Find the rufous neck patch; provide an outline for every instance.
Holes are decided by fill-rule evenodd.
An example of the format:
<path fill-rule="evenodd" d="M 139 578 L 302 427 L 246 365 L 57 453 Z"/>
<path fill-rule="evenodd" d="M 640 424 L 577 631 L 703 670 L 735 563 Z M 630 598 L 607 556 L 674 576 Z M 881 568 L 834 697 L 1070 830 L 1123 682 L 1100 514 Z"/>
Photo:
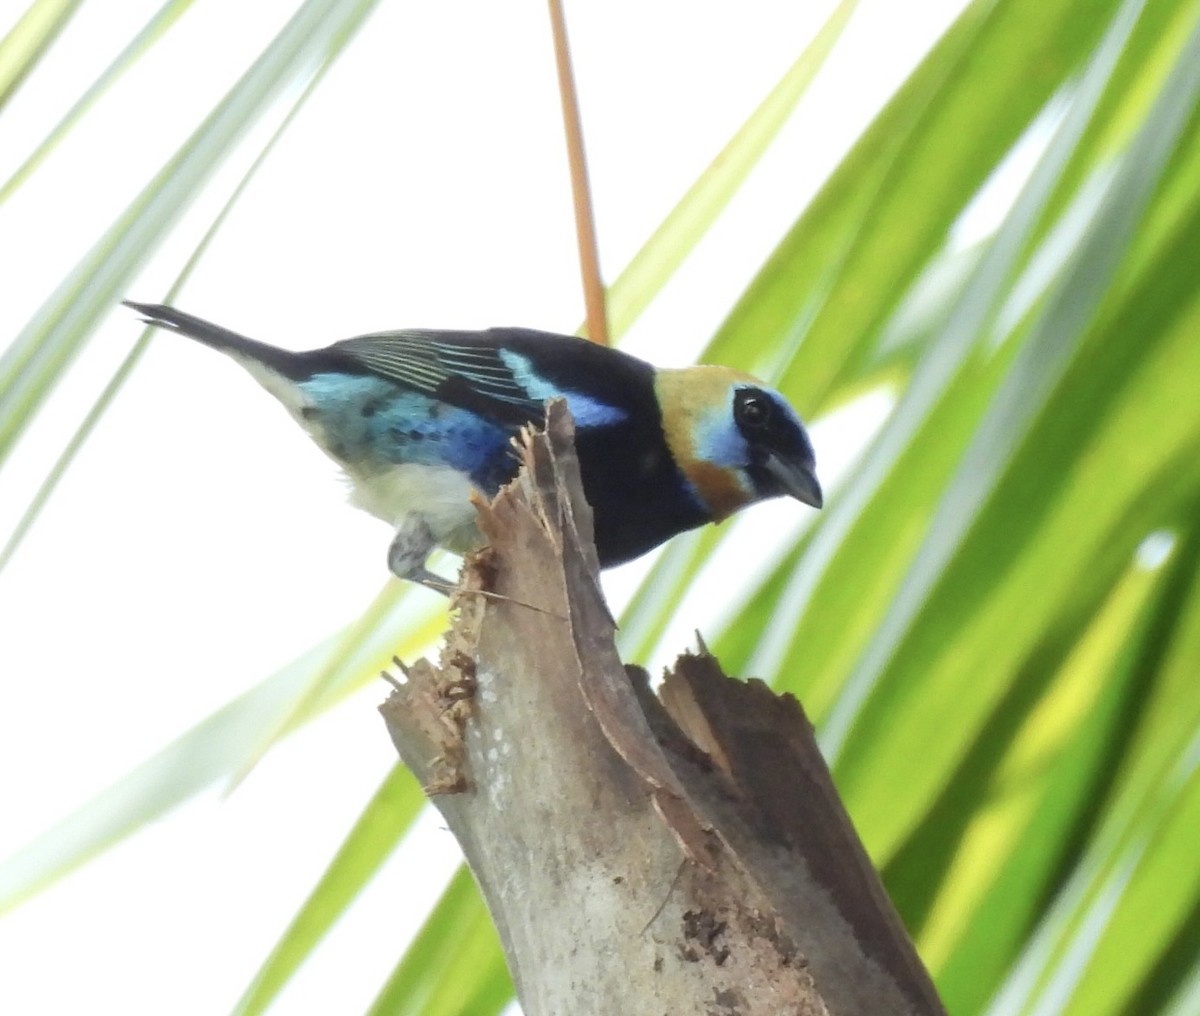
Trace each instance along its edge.
<path fill-rule="evenodd" d="M 668 447 L 676 463 L 716 521 L 723 519 L 754 499 L 740 471 L 726 464 L 714 462 L 705 455 L 704 438 L 715 430 L 734 427 L 732 416 L 732 390 L 737 383 L 760 384 L 753 376 L 721 366 L 698 366 L 673 370 L 659 370 L 656 379 L 656 391 L 662 415 L 664 435 Z"/>

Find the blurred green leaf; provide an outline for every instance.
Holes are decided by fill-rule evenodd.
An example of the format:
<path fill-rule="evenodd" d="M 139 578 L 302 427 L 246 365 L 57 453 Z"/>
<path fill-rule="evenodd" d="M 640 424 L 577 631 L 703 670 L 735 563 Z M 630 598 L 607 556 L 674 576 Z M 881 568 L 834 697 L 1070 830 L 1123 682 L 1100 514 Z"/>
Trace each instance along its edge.
<path fill-rule="evenodd" d="M 1200 442 L 1200 414 L 1178 413 L 1182 389 L 1200 374 L 1200 346 L 1191 341 L 1198 305 L 1194 288 L 1176 272 L 1150 271 L 1116 317 L 1095 316 L 1171 151 L 1200 94 L 1199 36 L 1180 55 L 1173 78 L 1131 151 L 1069 269 L 1016 358 L 930 522 L 929 536 L 845 687 L 841 704 L 848 734 L 836 766 L 840 789 L 865 816 L 864 836 L 884 857 L 930 793 L 935 793 L 1009 678 L 1064 606 L 1094 608 L 1144 539 L 1200 478 L 1200 468 L 1180 467 Z M 914 811 L 906 818 L 895 804 L 895 752 L 906 757 L 919 730 L 928 736 L 920 772 L 904 774 L 904 794 Z M 1184 225 L 1158 267 L 1194 248 L 1200 201 L 1195 221 Z M 1156 490 L 1161 500 L 1147 504 L 1146 491 Z"/>
<path fill-rule="evenodd" d="M 1094 803 L 1095 827 L 1077 840 L 1082 855 L 1068 867 L 1069 877 L 1001 992 L 1002 1012 L 1032 1012 L 1047 991 L 1080 990 L 1070 1012 L 1155 1013 L 1196 967 L 1200 942 L 1187 932 L 1195 926 L 1197 893 L 1195 865 L 1173 861 L 1164 866 L 1155 863 L 1157 856 L 1174 857 L 1194 843 L 1196 819 L 1178 821 L 1194 807 L 1196 769 L 1200 761 L 1200 689 L 1195 680 L 1195 663 L 1200 646 L 1200 591 L 1196 579 L 1200 550 L 1194 503 L 1187 509 L 1187 532 L 1172 554 L 1170 582 L 1144 649 L 1142 689 L 1134 706 L 1128 747 L 1113 758 L 1112 788 Z M 1117 912 L 1142 907 L 1155 911 L 1151 916 Z M 1079 980 L 1086 966 L 1095 973 Z M 1106 960 L 1114 964 L 1111 970 L 1099 965 Z"/>
<path fill-rule="evenodd" d="M 727 205 L 772 142 L 828 56 L 858 4 L 858 0 L 841 0 L 824 25 L 765 99 L 680 200 L 620 274 L 606 296 L 613 335 L 622 335 L 657 295 Z"/>
<path fill-rule="evenodd" d="M 884 861 L 901 910 L 921 936 L 952 1012 L 978 1012 L 1006 976 L 1029 989 L 1028 971 L 1043 963 L 1042 994 L 1001 994 L 989 1012 L 1153 1013 L 1186 996 L 1197 974 L 1200 887 L 1189 877 L 1154 923 L 1135 910 L 1175 891 L 1165 872 L 1194 847 L 1196 824 L 1183 789 L 1169 809 L 1141 812 L 1128 829 L 1163 839 L 1159 876 L 1101 882 L 1066 911 L 1059 949 L 1029 933 L 1060 893 L 1110 796 L 1154 673 L 1163 623 L 1180 609 L 1178 598 L 1130 563 L 1143 539 L 1194 511 L 1200 491 L 1200 406 L 1185 394 L 1200 375 L 1195 349 L 1197 290 L 1187 264 L 1200 239 L 1196 93 L 1195 3 L 1125 5 L 1125 48 L 1093 74 L 1092 98 L 1081 107 L 1076 73 L 1084 60 L 1096 68 L 1095 41 L 1078 35 L 1080 61 L 1053 61 L 994 92 L 969 80 L 971 70 L 998 82 L 1033 49 L 1016 46 L 1007 61 L 971 41 L 971 68 L 946 87 L 970 90 L 979 129 L 991 132 L 1058 67 L 1059 116 L 1070 100 L 1086 116 L 1036 183 L 1036 201 L 1001 272 L 995 247 L 1014 226 L 1011 213 L 972 268 L 973 279 L 945 289 L 956 308 L 941 319 L 959 363 L 934 338 L 886 381 L 901 386 L 901 398 L 880 439 L 895 455 L 849 513 L 838 490 L 815 531 L 780 549 L 779 563 L 714 643 L 727 666 L 776 679 L 820 718 L 839 700 L 851 730 L 835 773 L 870 848 Z M 716 341 L 719 358 L 782 373 L 797 400 L 823 383 L 829 404 L 851 396 L 883 363 L 875 334 L 896 330 L 942 241 L 917 246 L 922 234 L 872 212 L 855 219 L 855 201 L 877 185 L 870 160 L 917 122 L 927 129 L 911 169 L 878 198 L 887 208 L 947 225 L 987 178 L 987 164 L 957 188 L 945 176 L 980 150 L 928 94 L 905 119 L 904 100 L 947 52 L 960 23 L 869 131 L 770 262 Z M 1162 765 L 1183 765 L 1200 724 L 1195 695 L 1175 689 L 1172 731 L 1157 734 Z M 676 574 L 655 568 L 638 608 L 680 595 Z M 864 646 L 888 644 L 882 618 L 908 619 L 895 651 L 862 664 Z M 1010 38 L 1041 31 L 1042 12 L 1008 7 Z M 938 375 L 912 425 L 896 427 L 925 371 Z M 943 549 L 926 561 L 929 600 L 912 578 L 913 561 L 940 543 Z M 1064 35 L 1103 29 L 1075 4 L 1080 21 L 1060 24 Z M 991 297 L 964 321 L 991 262 Z M 849 314 L 821 331 L 844 284 Z M 874 245 L 883 254 L 859 277 L 855 260 Z M 1125 901 L 1113 911 L 1096 911 L 1107 890 Z M 796 590 L 824 542 L 827 560 Z M 847 677 L 857 664 L 863 685 L 847 697 Z M 1033 103 L 1009 136 L 1015 139 L 1032 121 Z M 844 263 L 829 253 L 840 237 L 849 244 Z M 1134 840 L 1102 870 L 1118 872 Z M 1079 958 L 1095 951 L 1087 976 L 1079 978 Z"/>
<path fill-rule="evenodd" d="M 75 103 L 39 144 L 0 187 L 0 204 L 8 199 L 79 122 L 100 97 L 167 31 L 192 4 L 194 0 L 168 0 L 129 44 L 121 52 Z M 4 44 L 0 42 L 0 63 L 3 63 L 2 49 Z M 77 2 L 70 5 L 72 10 L 78 6 Z M 37 6 L 48 6 L 44 1 Z"/>
<path fill-rule="evenodd" d="M 82 0 L 34 0 L 5 37 L 0 40 L 0 111 L 4 107 L 78 9 Z"/>
<path fill-rule="evenodd" d="M 1025 935 L 1068 860 L 1071 844 L 1087 834 L 1097 799 L 1104 798 L 1139 712 L 1139 699 L 1149 678 L 1144 660 L 1151 651 L 1163 600 L 1178 586 L 1136 565 L 1126 574 L 1084 632 L 1069 629 L 1049 635 L 1006 692 L 941 795 L 884 871 L 885 881 L 936 977 L 949 1011 L 977 1012 L 1019 951 Z"/>
<path fill-rule="evenodd" d="M 802 410 L 832 405 L 860 390 L 864 376 L 878 371 L 877 332 L 887 332 L 883 309 L 898 316 L 945 243 L 945 232 L 1055 91 L 1088 53 L 1087 45 L 1100 31 L 1098 3 L 1085 28 L 1073 23 L 1069 1 L 1056 6 L 1054 14 L 1005 1 L 972 4 L 865 134 L 769 260 L 705 355 L 773 378 Z M 938 336 L 925 346 L 903 403 L 846 490 L 830 500 L 810 547 L 773 610 L 740 615 L 731 627 L 756 626 L 761 645 L 747 666 L 757 675 L 774 679 L 797 645 L 805 645 L 805 681 L 793 689 L 814 695 L 811 679 L 839 688 L 843 674 L 821 657 L 820 641 L 849 654 L 878 617 L 864 601 L 852 613 L 859 627 L 830 626 L 809 599 L 830 592 L 862 601 L 863 584 L 843 576 L 841 583 L 820 580 L 837 559 L 860 571 L 873 566 L 883 552 L 893 561 L 872 580 L 875 610 L 889 597 L 930 509 L 928 492 L 939 482 L 930 474 L 927 489 L 911 482 L 913 471 L 924 477 L 929 466 L 911 459 L 937 456 L 947 471 L 986 405 L 987 391 L 960 396 L 941 411 L 956 420 L 956 435 L 929 415 L 956 371 L 973 370 L 978 332 L 990 324 L 1020 264 L 1030 255 L 1026 247 L 1056 189 L 1052 168 L 1028 201 L 1028 211 L 1007 220 L 1003 234 L 984 249 Z M 856 517 L 873 508 L 893 532 L 886 533 Z M 681 594 L 654 570 L 644 585 Z M 807 705 L 820 718 L 828 701 L 818 693 Z M 901 220 L 928 216 L 937 220 L 914 229 Z M 1005 59 L 989 59 L 989 47 L 1011 47 Z M 851 529 L 864 534 L 871 546 L 854 545 Z M 844 302 L 845 317 L 823 326 Z M 861 321 L 868 312 L 880 320 L 869 329 Z M 1070 144 L 1064 144 L 1058 162 L 1070 157 Z M 889 476 L 904 478 L 883 492 Z M 898 495 L 916 511 L 904 513 Z"/>
<path fill-rule="evenodd" d="M 0 357 L 0 464 L 88 337 L 97 319 L 120 300 L 126 283 L 235 142 L 288 84 L 307 81 L 324 63 L 334 59 L 373 7 L 375 0 L 306 0 L 281 32 L 176 155 L 102 237 Z"/>
<path fill-rule="evenodd" d="M 347 635 L 357 632 L 357 624 L 308 651 L 302 658 L 270 677 L 219 710 L 68 817 L 0 864 L 0 913 L 7 911 L 139 828 L 218 781 L 235 777 L 242 759 L 263 740 L 264 730 L 276 730 L 281 711 L 293 716 L 293 727 L 319 714 L 377 677 L 395 654 L 411 656 L 423 651 L 445 627 L 444 604 L 414 619 L 413 598 L 398 595 L 399 584 L 391 581 L 371 608 L 387 610 L 368 639 L 348 641 Z M 291 713 L 298 690 L 311 687 L 314 673 L 326 675 L 318 697 L 308 701 L 304 714 Z"/>
<path fill-rule="evenodd" d="M 0 548 L 0 574 L 4 570 L 82 448 L 130 376 L 147 348 L 153 329 L 148 326 L 108 381 L 39 486 L 30 503 Z M 299 94 L 278 127 L 264 145 L 204 234 L 165 297 L 168 304 L 189 277 L 252 180 L 320 82 L 329 63 L 322 65 Z M 165 26 L 152 23 L 138 36 L 145 44 Z M 125 53 L 138 46 L 136 40 Z M 0 202 L 5 195 L 0 189 Z M 165 7 L 159 17 L 168 12 Z"/>
<path fill-rule="evenodd" d="M 419 934 L 371 1006 L 370 1016 L 390 1016 L 412 1013 L 424 1016 L 488 1016 L 501 1011 L 512 997 L 512 984 L 502 956 L 496 932 L 469 871 L 464 867 L 459 870 Z"/>
<path fill-rule="evenodd" d="M 246 1016 L 264 1012 L 290 978 L 362 889 L 378 871 L 408 829 L 426 801 L 425 795 L 409 771 L 397 762 L 365 809 L 327 869 L 234 1009 L 237 1016 Z"/>
<path fill-rule="evenodd" d="M 1033 9 L 1017 0 L 972 3 L 867 131 L 778 248 L 714 339 L 706 356 L 780 378 L 783 390 L 803 412 L 813 414 L 835 400 L 837 385 L 851 379 L 854 368 L 867 357 L 888 315 L 944 243 L 948 229 L 1043 107 L 1085 61 L 1118 4 L 1115 0 L 1052 0 Z"/>
<path fill-rule="evenodd" d="M 1194 680 L 1196 659 L 1200 659 L 1200 591 L 1196 584 L 1200 540 L 1193 524 L 1185 549 L 1178 553 L 1181 592 L 1179 609 L 1165 618 L 1155 647 L 1154 683 L 1139 714 L 1138 746 L 1122 773 L 1121 788 L 1125 800 L 1147 799 L 1166 781 L 1163 769 L 1175 760 L 1182 760 L 1187 789 L 1172 831 L 1159 826 L 1155 841 L 1091 959 L 1092 976 L 1084 981 L 1073 1004 L 1076 1012 L 1086 1012 L 1085 1005 L 1096 1004 L 1097 988 L 1103 985 L 1108 997 L 1125 999 L 1123 1012 L 1157 1012 L 1166 1009 L 1174 993 L 1185 988 L 1200 967 L 1200 888 L 1191 848 L 1200 822 L 1195 813 L 1197 798 L 1195 771 L 1198 761 L 1196 733 L 1200 728 L 1200 693 Z"/>

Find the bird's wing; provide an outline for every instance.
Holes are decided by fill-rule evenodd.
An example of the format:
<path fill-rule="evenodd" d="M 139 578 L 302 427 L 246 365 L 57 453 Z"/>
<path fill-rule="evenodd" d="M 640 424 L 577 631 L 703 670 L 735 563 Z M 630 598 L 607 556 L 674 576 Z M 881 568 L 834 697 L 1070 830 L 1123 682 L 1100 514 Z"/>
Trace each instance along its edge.
<path fill-rule="evenodd" d="M 506 417 L 517 416 L 523 419 L 540 419 L 543 411 L 543 398 L 530 391 L 506 360 L 501 345 L 481 342 L 477 333 L 465 333 L 407 330 L 366 335 L 336 343 L 331 349 L 375 374 L 438 399 Z"/>

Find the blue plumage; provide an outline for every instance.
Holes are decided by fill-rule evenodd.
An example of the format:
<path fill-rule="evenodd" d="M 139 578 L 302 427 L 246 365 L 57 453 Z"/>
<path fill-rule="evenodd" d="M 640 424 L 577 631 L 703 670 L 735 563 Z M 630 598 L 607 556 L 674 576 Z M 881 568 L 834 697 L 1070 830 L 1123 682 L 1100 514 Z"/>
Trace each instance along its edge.
<path fill-rule="evenodd" d="M 596 548 L 603 567 L 633 558 L 681 531 L 724 518 L 745 505 L 786 494 L 818 507 L 822 500 L 812 448 L 802 422 L 783 397 L 747 375 L 717 366 L 660 371 L 635 357 L 573 337 L 522 329 L 494 329 L 482 332 L 411 330 L 365 335 L 308 352 L 292 352 L 261 343 L 169 307 L 129 303 L 149 322 L 187 335 L 230 355 L 245 367 L 348 474 L 353 502 L 395 527 L 388 564 L 396 575 L 441 588 L 446 584 L 424 567 L 435 545 L 463 553 L 481 545 L 470 494 L 492 495 L 517 472 L 509 441 L 523 424 L 540 422 L 547 398 L 565 397 L 576 424 L 576 444 L 584 490 L 594 514 Z"/>

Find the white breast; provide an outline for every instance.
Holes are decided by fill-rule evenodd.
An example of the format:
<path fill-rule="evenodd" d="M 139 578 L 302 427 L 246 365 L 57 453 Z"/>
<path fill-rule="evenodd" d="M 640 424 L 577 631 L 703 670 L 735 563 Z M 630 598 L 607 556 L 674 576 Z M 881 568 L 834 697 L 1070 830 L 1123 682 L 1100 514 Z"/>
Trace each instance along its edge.
<path fill-rule="evenodd" d="M 479 548 L 484 543 L 476 525 L 476 512 L 469 500 L 474 488 L 469 479 L 461 473 L 447 466 L 401 464 L 367 475 L 348 475 L 352 486 L 350 499 L 353 504 L 397 527 L 410 516 L 417 515 L 423 519 L 439 545 L 456 553 L 464 553 Z"/>

